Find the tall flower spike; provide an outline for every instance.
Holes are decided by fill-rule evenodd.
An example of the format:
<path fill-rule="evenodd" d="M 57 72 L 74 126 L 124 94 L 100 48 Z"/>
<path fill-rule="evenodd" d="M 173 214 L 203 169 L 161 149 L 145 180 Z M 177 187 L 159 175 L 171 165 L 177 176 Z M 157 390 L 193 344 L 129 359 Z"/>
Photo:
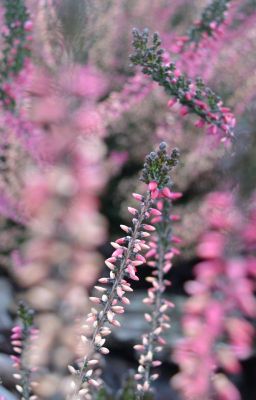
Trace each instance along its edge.
<path fill-rule="evenodd" d="M 235 124 L 235 118 L 228 108 L 224 107 L 220 97 L 215 94 L 210 88 L 205 85 L 201 78 L 197 78 L 194 82 L 179 71 L 176 67 L 175 63 L 171 63 L 165 64 L 162 55 L 164 51 L 161 47 L 161 41 L 158 34 L 154 33 L 152 39 L 152 45 L 149 47 L 149 33 L 147 29 L 142 32 L 133 28 L 133 41 L 134 53 L 130 58 L 133 64 L 141 67 L 144 74 L 148 75 L 161 86 L 165 89 L 166 93 L 173 97 L 168 104 L 169 108 L 177 102 L 181 105 L 180 113 L 183 117 L 189 113 L 198 114 L 201 126 L 204 122 L 208 127 L 208 133 L 215 136 L 219 137 L 222 141 L 226 141 L 232 137 Z"/>
<path fill-rule="evenodd" d="M 138 391 L 137 396 L 138 400 L 143 399 L 144 394 L 150 390 L 152 382 L 158 378 L 158 374 L 152 373 L 152 368 L 159 366 L 161 362 L 158 358 L 157 354 L 161 351 L 165 341 L 162 335 L 166 329 L 170 328 L 169 317 L 166 312 L 175 305 L 164 299 L 163 296 L 167 286 L 172 283 L 164 277 L 172 267 L 171 259 L 174 255 L 173 243 L 179 241 L 172 234 L 171 202 L 173 198 L 178 198 L 177 193 L 171 193 L 171 182 L 169 176 L 168 179 L 162 179 L 161 181 L 151 180 L 149 187 L 154 196 L 156 204 L 156 208 L 160 215 L 155 216 L 153 220 L 156 231 L 154 233 L 150 243 L 151 248 L 145 256 L 151 259 L 148 263 L 153 268 L 152 275 L 145 279 L 153 285 L 148 291 L 148 297 L 144 299 L 144 303 L 151 307 L 151 312 L 145 314 L 145 318 L 150 327 L 148 332 L 142 336 L 142 343 L 133 347 L 140 353 L 138 371 L 135 376 Z M 152 154 L 148 161 L 149 167 L 145 168 L 144 175 L 147 175 L 149 171 L 154 174 L 158 164 L 165 165 L 164 171 L 170 169 L 176 164 L 178 153 L 174 150 L 172 159 L 168 157 L 163 143 L 156 154 Z"/>
<path fill-rule="evenodd" d="M 131 285 L 127 279 L 138 280 L 137 271 L 138 266 L 145 262 L 145 258 L 140 254 L 143 249 L 148 249 L 146 242 L 154 228 L 148 221 L 151 217 L 160 216 L 162 212 L 153 207 L 154 199 L 152 187 L 152 181 L 156 182 L 156 187 L 160 189 L 169 184 L 170 180 L 169 175 L 170 171 L 177 161 L 177 150 L 174 150 L 171 156 L 166 156 L 166 147 L 165 143 L 161 143 L 159 147 L 159 151 L 150 153 L 146 158 L 141 178 L 148 186 L 148 188 L 144 196 L 136 194 L 132 196 L 140 203 L 138 209 L 128 208 L 133 217 L 132 227 L 120 226 L 128 235 L 112 243 L 114 251 L 111 257 L 106 260 L 106 264 L 110 271 L 109 278 L 99 278 L 101 284 L 109 284 L 110 286 L 107 290 L 103 292 L 103 288 L 96 286 L 101 296 L 91 298 L 92 302 L 100 305 L 100 310 L 92 309 L 87 319 L 88 323 L 93 325 L 93 331 L 91 339 L 88 346 L 88 352 L 82 363 L 78 369 L 69 365 L 69 369 L 74 378 L 73 385 L 74 389 L 73 398 L 76 398 L 85 393 L 89 396 L 90 390 L 90 386 L 96 387 L 100 385 L 95 370 L 97 354 L 108 354 L 109 350 L 105 345 L 105 337 L 111 333 L 111 327 L 121 325 L 117 319 L 117 315 L 124 312 L 124 306 L 130 302 L 125 294 L 132 291 Z"/>
<path fill-rule="evenodd" d="M 12 355 L 13 365 L 17 370 L 13 377 L 17 380 L 16 389 L 21 395 L 22 399 L 26 400 L 37 399 L 32 393 L 32 384 L 33 386 L 32 378 L 33 368 L 29 366 L 28 355 L 29 350 L 31 347 L 31 341 L 36 340 L 38 331 L 34 326 L 33 321 L 33 311 L 26 306 L 22 303 L 19 304 L 18 314 L 21 321 L 21 325 L 17 325 L 12 328 L 11 341 L 15 355 Z"/>

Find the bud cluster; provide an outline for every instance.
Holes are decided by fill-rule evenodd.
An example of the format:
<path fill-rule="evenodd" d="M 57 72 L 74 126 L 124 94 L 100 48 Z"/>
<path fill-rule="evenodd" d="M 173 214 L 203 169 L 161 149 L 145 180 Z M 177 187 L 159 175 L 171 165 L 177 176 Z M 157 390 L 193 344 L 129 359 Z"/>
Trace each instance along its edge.
<path fill-rule="evenodd" d="M 175 63 L 165 63 L 163 57 L 164 50 L 161 47 L 161 41 L 158 34 L 154 33 L 152 39 L 152 46 L 148 46 L 149 38 L 149 33 L 147 29 L 141 32 L 137 29 L 133 29 L 133 41 L 134 53 L 130 58 L 133 64 L 142 67 L 142 72 L 147 75 L 151 76 L 151 78 L 164 88 L 167 94 L 173 97 L 168 103 L 168 107 L 172 107 L 177 101 L 181 106 L 179 115 L 184 116 L 190 113 L 196 114 L 199 118 L 196 126 L 201 127 L 207 126 L 209 134 L 219 137 L 222 141 L 226 141 L 232 137 L 235 124 L 235 119 L 229 108 L 223 107 L 223 103 L 220 97 L 215 94 L 210 88 L 206 86 L 202 79 L 198 78 L 194 81 L 188 78 L 178 70 Z"/>
<path fill-rule="evenodd" d="M 17 325 L 12 328 L 11 341 L 15 355 L 12 355 L 11 358 L 13 361 L 13 365 L 18 371 L 14 374 L 14 378 L 19 382 L 16 386 L 17 391 L 21 394 L 21 399 L 26 400 L 36 400 L 36 396 L 32 394 L 32 386 L 36 384 L 32 380 L 32 374 L 34 369 L 29 366 L 28 355 L 28 350 L 31 350 L 32 342 L 37 339 L 38 331 L 34 326 L 33 321 L 33 311 L 28 308 L 28 307 L 21 303 L 19 307 L 18 314 L 21 321 L 21 325 Z"/>

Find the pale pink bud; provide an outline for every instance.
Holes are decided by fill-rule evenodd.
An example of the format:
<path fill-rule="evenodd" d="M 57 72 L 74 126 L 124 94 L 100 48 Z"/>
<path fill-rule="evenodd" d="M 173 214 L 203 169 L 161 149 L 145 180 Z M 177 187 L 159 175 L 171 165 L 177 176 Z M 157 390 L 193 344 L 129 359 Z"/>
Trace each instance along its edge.
<path fill-rule="evenodd" d="M 107 261 L 105 261 L 106 266 L 111 270 L 114 270 L 115 269 L 115 265 Z"/>
<path fill-rule="evenodd" d="M 109 311 L 107 313 L 107 317 L 110 323 L 111 321 L 112 323 L 114 316 L 113 312 Z"/>
<path fill-rule="evenodd" d="M 101 302 L 101 300 L 99 298 L 95 297 L 89 297 L 90 301 L 96 304 L 100 304 Z"/>
<path fill-rule="evenodd" d="M 14 347 L 13 349 L 16 353 L 21 354 L 22 351 L 20 347 Z"/>
<path fill-rule="evenodd" d="M 68 369 L 71 374 L 76 374 L 77 370 L 73 367 L 74 366 L 68 365 Z"/>
<path fill-rule="evenodd" d="M 148 322 L 152 322 L 152 316 L 151 318 L 150 314 L 146 314 L 148 313 L 144 314 L 144 316 L 147 321 Z"/>
<path fill-rule="evenodd" d="M 122 289 L 125 291 L 129 292 L 133 292 L 133 290 L 130 286 L 126 284 L 122 284 Z"/>
<path fill-rule="evenodd" d="M 170 263 L 166 263 L 163 269 L 163 270 L 165 274 L 169 272 L 172 266 L 172 264 Z"/>
<path fill-rule="evenodd" d="M 143 345 L 139 344 L 135 345 L 133 347 L 136 351 L 140 351 L 141 352 L 145 350 L 145 347 Z"/>
<path fill-rule="evenodd" d="M 102 348 L 99 350 L 102 354 L 107 355 L 105 354 L 109 354 L 109 352 L 110 352 L 108 348 L 104 347 L 100 347 Z"/>
<path fill-rule="evenodd" d="M 128 207 L 128 210 L 132 215 L 136 215 L 138 211 L 136 211 L 138 210 L 132 207 Z"/>
<path fill-rule="evenodd" d="M 133 196 L 135 200 L 140 201 L 144 200 L 143 199 L 143 196 L 139 194 L 135 193 L 133 193 L 132 196 Z"/>
<path fill-rule="evenodd" d="M 161 365 L 163 363 L 161 362 L 162 361 L 156 360 L 152 362 L 152 366 L 155 367 L 157 367 Z"/>
<path fill-rule="evenodd" d="M 14 333 L 21 333 L 22 332 L 22 328 L 19 326 L 15 326 L 10 330 Z"/>
<path fill-rule="evenodd" d="M 97 381 L 93 379 L 89 379 L 88 382 L 90 385 L 97 387 L 100 385 L 98 381 L 97 383 Z"/>
<path fill-rule="evenodd" d="M 113 325 L 117 327 L 120 327 L 121 325 L 119 321 L 114 319 L 113 319 L 111 323 Z"/>
<path fill-rule="evenodd" d="M 126 297 L 122 297 L 121 301 L 125 304 L 128 305 L 130 304 L 130 302 L 128 298 Z"/>
<path fill-rule="evenodd" d="M 90 360 L 88 362 L 89 367 L 90 366 L 96 365 L 100 362 L 98 360 L 94 359 Z"/>
<path fill-rule="evenodd" d="M 119 297 L 120 298 L 123 296 L 124 292 L 120 286 L 118 286 L 116 290 L 117 294 Z"/>
<path fill-rule="evenodd" d="M 113 312 L 119 314 L 125 313 L 124 312 L 124 308 L 121 306 L 113 306 L 112 309 Z"/>
<path fill-rule="evenodd" d="M 132 260 L 132 265 L 135 266 L 139 266 L 143 264 L 143 261 L 135 260 L 133 262 Z"/>
<path fill-rule="evenodd" d="M 99 282 L 103 284 L 107 284 L 109 282 L 109 278 L 101 278 L 97 280 L 99 281 Z"/>
<path fill-rule="evenodd" d="M 150 235 L 150 233 L 148 232 L 141 232 L 141 237 L 143 238 L 151 236 Z"/>
<path fill-rule="evenodd" d="M 154 226 L 146 224 L 143 225 L 143 229 L 144 229 L 148 231 L 155 231 L 156 229 Z"/>
<path fill-rule="evenodd" d="M 148 186 L 150 191 L 155 191 L 156 190 L 158 185 L 156 181 L 151 181 Z"/>
<path fill-rule="evenodd" d="M 115 248 L 115 249 L 119 249 L 122 247 L 120 245 L 115 242 L 111 242 L 111 246 Z"/>
<path fill-rule="evenodd" d="M 104 292 L 108 289 L 98 286 L 93 287 L 98 291 L 100 292 Z"/>
<path fill-rule="evenodd" d="M 158 210 L 154 208 L 153 207 L 150 211 L 150 214 L 156 216 L 161 216 L 162 215 L 161 211 Z"/>
<path fill-rule="evenodd" d="M 128 226 L 124 225 L 120 225 L 121 229 L 127 233 L 129 232 L 130 228 Z"/>

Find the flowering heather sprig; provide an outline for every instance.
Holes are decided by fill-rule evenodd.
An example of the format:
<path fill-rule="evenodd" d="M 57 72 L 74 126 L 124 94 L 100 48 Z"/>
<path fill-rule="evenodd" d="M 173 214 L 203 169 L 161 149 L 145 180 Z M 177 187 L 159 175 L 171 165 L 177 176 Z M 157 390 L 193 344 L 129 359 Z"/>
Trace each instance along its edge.
<path fill-rule="evenodd" d="M 165 63 L 163 57 L 164 50 L 160 48 L 161 42 L 158 33 L 154 33 L 152 39 L 152 46 L 148 47 L 149 33 L 145 28 L 142 33 L 138 29 L 133 29 L 133 40 L 134 54 L 129 57 L 134 65 L 138 65 L 142 67 L 142 72 L 149 76 L 161 86 L 165 89 L 166 93 L 173 97 L 168 103 L 168 107 L 172 107 L 177 101 L 181 106 L 180 113 L 182 117 L 190 113 L 194 113 L 200 118 L 196 124 L 197 128 L 207 126 L 209 134 L 219 137 L 224 141 L 231 138 L 234 134 L 233 131 L 235 124 L 235 119 L 229 108 L 223 107 L 223 103 L 220 97 L 215 94 L 210 88 L 205 85 L 201 78 L 198 78 L 194 81 L 188 78 L 177 69 L 175 63 Z"/>
<path fill-rule="evenodd" d="M 174 307 L 174 304 L 164 299 L 163 294 L 167 288 L 171 283 L 165 276 L 170 270 L 172 266 L 171 260 L 175 254 L 180 253 L 172 244 L 180 242 L 180 238 L 176 237 L 172 235 L 172 221 L 177 219 L 178 215 L 171 215 L 171 206 L 172 200 L 181 197 L 181 193 L 175 193 L 170 190 L 170 183 L 160 189 L 156 186 L 156 182 L 150 182 L 150 188 L 156 196 L 157 208 L 163 214 L 154 218 L 154 225 L 156 230 L 153 235 L 152 242 L 149 243 L 151 248 L 145 256 L 152 259 L 147 264 L 153 267 L 152 275 L 145 279 L 153 285 L 148 291 L 148 296 L 143 302 L 151 307 L 151 312 L 145 314 L 145 318 L 150 326 L 150 330 L 142 336 L 142 343 L 133 347 L 140 353 L 138 373 L 134 376 L 138 383 L 137 387 L 138 391 L 137 398 L 142 399 L 145 393 L 151 389 L 151 383 L 158 378 L 158 374 L 152 373 L 151 369 L 160 365 L 162 361 L 158 360 L 157 353 L 162 352 L 162 347 L 165 343 L 165 339 L 161 336 L 165 330 L 170 328 L 169 317 L 165 312 L 170 308 Z M 168 157 L 163 146 L 156 155 L 160 158 Z"/>
<path fill-rule="evenodd" d="M 231 0 L 213 0 L 202 12 L 200 20 L 194 23 L 193 27 L 189 31 L 187 36 L 180 38 L 181 44 L 181 52 L 188 44 L 195 43 L 197 47 L 201 40 L 207 37 L 214 37 L 220 33 L 221 33 L 220 27 L 223 23 L 227 17 L 227 13 Z"/>
<path fill-rule="evenodd" d="M 31 346 L 31 342 L 37 338 L 38 330 L 34 327 L 33 318 L 33 310 L 30 309 L 22 303 L 19 306 L 18 314 L 21 321 L 21 325 L 15 325 L 12 329 L 11 341 L 15 355 L 10 356 L 14 362 L 14 366 L 18 371 L 14 374 L 14 378 L 17 379 L 18 383 L 16 386 L 17 391 L 19 392 L 24 400 L 34 400 L 38 397 L 32 394 L 32 385 L 33 387 L 32 377 L 33 369 L 29 366 L 28 355 L 28 351 Z"/>
<path fill-rule="evenodd" d="M 3 56 L 0 68 L 0 99 L 6 108 L 13 110 L 15 103 L 15 97 L 13 93 L 10 80 L 15 76 L 17 76 L 23 68 L 27 58 L 29 56 L 30 52 L 28 41 L 31 37 L 30 33 L 33 27 L 32 21 L 29 19 L 29 15 L 27 9 L 23 0 L 18 0 L 14 1 L 4 0 L 5 14 L 5 25 L 2 29 L 2 35 L 4 39 L 4 48 L 2 52 Z"/>
<path fill-rule="evenodd" d="M 84 395 L 90 398 L 90 391 L 87 383 L 97 388 L 100 384 L 94 376 L 94 368 L 98 365 L 97 353 L 105 355 L 109 353 L 109 349 L 104 346 L 106 339 L 104 338 L 111 333 L 111 326 L 121 326 L 116 316 L 124 313 L 124 306 L 130 303 L 125 293 L 134 291 L 127 279 L 138 281 L 137 267 L 142 264 L 147 260 L 140 254 L 141 250 L 150 249 L 146 242 L 151 233 L 155 229 L 153 225 L 146 223 L 148 219 L 161 216 L 161 211 L 153 207 L 156 191 L 169 183 L 170 179 L 169 175 L 170 171 L 177 161 L 177 151 L 174 151 L 171 157 L 167 156 L 165 149 L 166 145 L 162 142 L 157 153 L 153 152 L 148 155 L 145 162 L 141 180 L 148 184 L 148 188 L 144 196 L 134 193 L 133 196 L 140 204 L 139 209 L 128 207 L 129 212 L 133 215 L 132 228 L 121 224 L 121 228 L 127 235 L 111 243 L 115 250 L 111 257 L 104 262 L 110 270 L 109 277 L 99 279 L 100 284 L 106 284 L 111 286 L 108 289 L 103 286 L 96 286 L 95 289 L 100 293 L 100 297 L 91 297 L 90 300 L 94 303 L 102 306 L 100 311 L 94 309 L 93 308 L 86 321 L 93 324 L 93 331 L 92 338 L 89 344 L 88 354 L 84 359 L 79 369 L 69 366 L 69 370 L 75 379 L 74 385 L 75 395 Z M 85 336 L 81 336 L 82 341 L 87 340 Z"/>

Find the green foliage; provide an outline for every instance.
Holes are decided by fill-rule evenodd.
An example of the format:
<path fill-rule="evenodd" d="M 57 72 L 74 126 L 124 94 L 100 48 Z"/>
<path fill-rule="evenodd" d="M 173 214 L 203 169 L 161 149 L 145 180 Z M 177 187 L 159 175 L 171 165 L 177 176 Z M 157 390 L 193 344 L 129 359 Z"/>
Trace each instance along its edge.
<path fill-rule="evenodd" d="M 33 310 L 28 308 L 23 302 L 20 302 L 18 310 L 18 315 L 22 322 L 23 328 L 26 331 L 33 326 L 34 316 L 34 312 Z"/>
<path fill-rule="evenodd" d="M 97 394 L 95 400 L 114 400 L 114 397 L 108 393 L 107 389 L 103 387 L 97 392 Z"/>

